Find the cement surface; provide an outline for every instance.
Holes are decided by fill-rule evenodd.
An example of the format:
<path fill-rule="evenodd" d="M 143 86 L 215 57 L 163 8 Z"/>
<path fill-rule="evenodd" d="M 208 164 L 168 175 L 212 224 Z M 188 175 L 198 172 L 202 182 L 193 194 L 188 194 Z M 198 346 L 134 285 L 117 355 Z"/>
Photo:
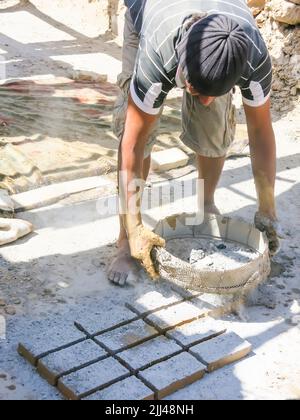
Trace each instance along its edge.
<path fill-rule="evenodd" d="M 62 398 L 60 393 L 39 377 L 31 366 L 16 353 L 18 342 L 26 339 L 31 330 L 28 326 L 32 321 L 43 333 L 42 322 L 50 317 L 57 317 L 59 323 L 72 322 L 76 319 L 86 320 L 107 314 L 118 319 L 125 302 L 133 303 L 149 292 L 159 291 L 166 298 L 171 298 L 174 293 L 169 285 L 153 284 L 142 276 L 136 288 L 117 289 L 108 283 L 105 270 L 116 250 L 114 246 L 118 233 L 118 221 L 116 216 L 100 216 L 96 209 L 96 200 L 74 204 L 54 205 L 18 215 L 35 224 L 35 233 L 14 244 L 1 248 L 0 268 L 1 272 L 0 283 L 1 298 L 15 307 L 16 316 L 8 316 L 0 307 L 0 400 L 53 400 Z M 249 307 L 245 307 L 246 322 L 234 315 L 224 318 L 226 328 L 234 331 L 252 344 L 254 356 L 206 376 L 200 381 L 174 394 L 170 399 L 300 399 L 300 289 L 299 285 L 300 261 L 299 179 L 300 175 L 299 111 L 295 110 L 279 120 L 275 115 L 274 124 L 278 147 L 277 201 L 278 213 L 286 238 L 282 243 L 282 250 L 274 260 L 272 276 L 267 283 L 259 288 Z M 9 14 L 0 12 L 1 32 L 7 32 L 2 36 L 1 55 L 5 54 L 10 63 L 12 78 L 35 76 L 48 78 L 48 70 L 58 77 L 66 77 L 66 68 L 60 67 L 60 62 L 65 60 L 64 38 L 56 46 L 63 52 L 58 61 L 35 55 L 31 43 L 21 45 L 9 36 L 9 32 L 14 31 L 16 39 L 22 39 L 24 32 L 16 24 L 14 12 Z M 227 160 L 216 198 L 216 203 L 223 214 L 252 222 L 257 206 L 255 189 L 249 157 Z M 49 126 L 46 120 L 37 120 L 38 124 L 42 123 L 42 129 L 32 131 L 30 121 L 26 123 L 27 133 L 9 134 L 4 126 L 1 137 L 9 138 L 12 142 L 21 141 L 18 146 L 32 150 L 32 143 L 38 152 L 39 135 L 42 130 L 45 150 L 56 151 L 61 150 L 62 143 L 52 137 L 45 139 Z M 145 222 L 153 227 L 160 218 L 183 210 L 189 212 L 196 207 L 196 199 L 192 196 L 187 197 L 183 208 L 178 205 L 168 205 L 170 196 L 164 195 L 163 207 L 145 213 Z M 87 54 L 89 48 L 99 49 L 99 43 L 89 39 L 81 43 L 81 59 L 88 58 L 96 64 L 98 58 Z M 72 159 L 90 159 L 96 149 L 88 147 L 83 156 L 82 145 L 74 141 Z M 176 144 L 181 122 L 177 120 L 175 132 L 167 131 L 160 138 L 160 147 L 171 141 Z M 59 103 L 60 108 L 66 104 L 65 93 L 70 88 L 56 89 L 52 82 L 51 95 L 59 95 L 60 101 L 51 100 L 51 105 Z M 106 125 L 101 140 L 103 147 L 117 150 Z M 29 42 L 35 42 L 47 33 L 43 26 Z M 102 99 L 105 92 L 93 88 L 92 97 Z M 45 92 L 43 102 L 49 112 L 49 93 Z M 185 178 L 196 178 L 196 168 L 191 165 L 194 172 L 190 175 L 184 174 Z M 120 55 L 120 48 L 109 44 L 110 54 L 117 48 Z M 22 59 L 22 65 L 14 66 L 16 59 Z M 21 142 L 29 136 L 32 140 L 29 144 Z M 72 166 L 67 158 L 67 165 L 61 165 L 69 170 Z M 94 131 L 95 139 L 99 142 L 99 131 Z M 82 130 L 80 142 L 85 137 L 86 131 Z M 48 39 L 46 46 L 51 47 L 53 40 Z M 25 15 L 31 25 L 33 17 Z M 15 98 L 9 95 L 11 103 L 15 104 Z M 55 174 L 47 174 L 52 179 L 57 179 Z M 70 133 L 75 140 L 76 130 Z M 112 68 L 111 62 L 107 61 L 107 67 Z M 240 108 L 239 117 L 244 122 Z M 172 130 L 176 121 L 172 118 Z M 63 146 L 69 145 L 69 139 Z"/>

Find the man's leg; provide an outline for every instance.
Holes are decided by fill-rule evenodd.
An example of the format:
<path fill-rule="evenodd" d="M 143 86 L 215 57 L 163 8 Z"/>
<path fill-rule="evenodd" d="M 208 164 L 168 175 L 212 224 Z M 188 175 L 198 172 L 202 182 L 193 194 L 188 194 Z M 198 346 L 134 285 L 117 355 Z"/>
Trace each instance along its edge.
<path fill-rule="evenodd" d="M 226 157 L 216 158 L 210 158 L 203 156 L 199 155 L 197 156 L 199 175 L 199 179 L 204 179 L 204 206 L 205 212 L 217 214 L 221 214 L 220 213 L 215 203 L 215 193 L 224 165 Z"/>
<path fill-rule="evenodd" d="M 109 269 L 108 275 L 108 279 L 115 284 L 120 286 L 124 286 L 127 282 L 131 283 L 135 282 L 137 277 L 139 268 L 134 260 L 131 255 L 129 244 L 126 231 L 123 222 L 123 218 L 124 217 L 120 216 L 120 232 L 118 242 L 117 244 L 118 248 L 118 253 L 116 257 L 113 261 Z M 143 171 L 143 179 L 146 181 L 148 177 L 150 169 L 151 161 L 151 156 L 150 156 L 144 160 Z"/>
<path fill-rule="evenodd" d="M 114 133 L 121 143 L 123 135 L 125 124 L 130 83 L 134 69 L 136 57 L 139 45 L 139 40 L 138 35 L 135 31 L 129 10 L 127 10 L 125 17 L 124 38 L 122 60 L 122 72 L 118 78 L 118 85 L 120 89 L 120 94 L 115 105 L 113 120 L 113 131 Z M 108 270 L 108 279 L 112 282 L 123 287 L 128 282 L 133 281 L 136 279 L 138 268 L 130 255 L 130 250 L 126 231 L 123 224 L 123 219 L 120 215 L 120 231 L 119 238 L 117 243 L 118 249 L 117 255 L 111 264 Z"/>

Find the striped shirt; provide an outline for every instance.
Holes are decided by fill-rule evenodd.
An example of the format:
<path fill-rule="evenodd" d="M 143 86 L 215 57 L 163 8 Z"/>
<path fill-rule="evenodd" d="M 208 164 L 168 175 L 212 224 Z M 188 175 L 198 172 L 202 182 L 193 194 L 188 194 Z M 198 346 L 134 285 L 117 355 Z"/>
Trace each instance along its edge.
<path fill-rule="evenodd" d="M 154 115 L 158 114 L 169 91 L 176 86 L 182 88 L 184 87 L 184 81 L 180 73 L 177 46 L 186 32 L 186 23 L 197 14 L 201 13 L 212 14 L 219 13 L 231 18 L 241 26 L 250 42 L 249 56 L 245 58 L 245 63 L 241 78 L 237 84 L 241 90 L 244 103 L 250 106 L 257 107 L 263 105 L 269 97 L 272 83 L 272 63 L 266 45 L 259 31 L 254 18 L 245 0 L 125 0 L 125 4 L 129 8 L 135 29 L 139 36 L 140 41 L 134 74 L 131 85 L 131 96 L 138 107 L 144 112 Z"/>

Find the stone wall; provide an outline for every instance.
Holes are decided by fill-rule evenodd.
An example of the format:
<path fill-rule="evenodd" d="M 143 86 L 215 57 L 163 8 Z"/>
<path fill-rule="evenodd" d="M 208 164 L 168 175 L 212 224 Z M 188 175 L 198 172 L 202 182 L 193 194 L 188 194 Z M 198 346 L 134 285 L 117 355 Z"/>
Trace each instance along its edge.
<path fill-rule="evenodd" d="M 248 0 L 248 3 L 257 19 L 258 24 L 268 46 L 272 58 L 274 71 L 273 92 L 273 105 L 275 110 L 285 112 L 292 107 L 294 102 L 299 101 L 300 79 L 300 0 Z"/>

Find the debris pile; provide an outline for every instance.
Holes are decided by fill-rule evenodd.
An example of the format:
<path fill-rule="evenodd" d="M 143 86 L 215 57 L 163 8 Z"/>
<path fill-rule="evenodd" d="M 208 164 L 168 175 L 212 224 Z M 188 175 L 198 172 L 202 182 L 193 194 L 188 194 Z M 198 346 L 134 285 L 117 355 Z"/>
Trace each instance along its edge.
<path fill-rule="evenodd" d="M 272 58 L 274 71 L 273 90 L 273 104 L 275 111 L 288 112 L 299 99 L 300 81 L 300 0 L 248 0 L 248 4 L 251 8 L 269 49 Z"/>

